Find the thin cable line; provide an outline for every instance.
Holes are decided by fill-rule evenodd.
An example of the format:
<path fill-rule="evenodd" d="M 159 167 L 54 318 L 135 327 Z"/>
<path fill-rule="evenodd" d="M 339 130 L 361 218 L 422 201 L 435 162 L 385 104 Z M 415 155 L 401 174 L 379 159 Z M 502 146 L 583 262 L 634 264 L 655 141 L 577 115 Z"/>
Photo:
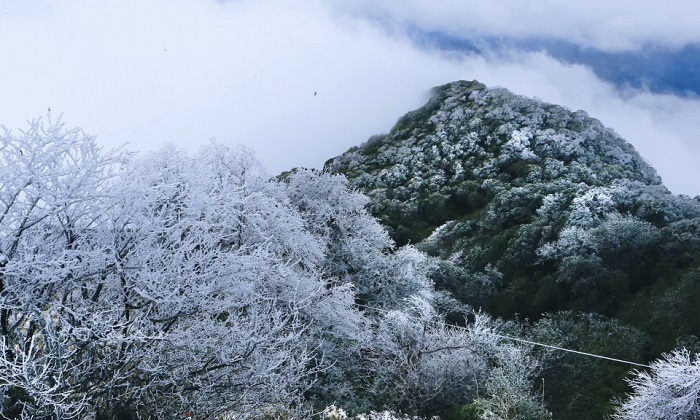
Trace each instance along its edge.
<path fill-rule="evenodd" d="M 616 362 L 638 366 L 643 367 L 650 368 L 650 366 L 648 365 L 638 363 L 610 357 L 601 355 L 568 349 L 552 345 L 531 341 L 509 336 L 501 335 L 491 332 L 492 335 L 502 338 L 524 343 L 543 347 L 577 354 L 582 355 L 593 357 Z"/>
<path fill-rule="evenodd" d="M 625 364 L 648 368 L 651 366 L 647 365 L 601 355 L 574 350 L 556 346 L 532 341 L 495 333 L 496 332 L 487 332 L 492 335 L 500 338 L 528 344 L 571 353 L 592 357 Z M 384 309 L 361 304 L 357 304 L 358 307 L 361 307 L 374 310 L 389 314 L 391 311 Z M 461 330 L 468 331 L 467 328 L 455 325 L 441 324 L 435 321 L 428 321 L 429 323 L 439 325 L 444 325 Z M 406 313 L 403 314 L 414 319 L 421 320 L 417 317 Z"/>

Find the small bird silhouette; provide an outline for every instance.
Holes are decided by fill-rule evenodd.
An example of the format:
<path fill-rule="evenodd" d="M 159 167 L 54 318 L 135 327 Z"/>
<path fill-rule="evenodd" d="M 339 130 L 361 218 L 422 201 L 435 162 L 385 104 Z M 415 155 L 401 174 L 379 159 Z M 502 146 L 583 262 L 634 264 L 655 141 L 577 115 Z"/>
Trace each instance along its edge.
<path fill-rule="evenodd" d="M 317 92 L 314 92 L 314 96 L 317 96 Z"/>

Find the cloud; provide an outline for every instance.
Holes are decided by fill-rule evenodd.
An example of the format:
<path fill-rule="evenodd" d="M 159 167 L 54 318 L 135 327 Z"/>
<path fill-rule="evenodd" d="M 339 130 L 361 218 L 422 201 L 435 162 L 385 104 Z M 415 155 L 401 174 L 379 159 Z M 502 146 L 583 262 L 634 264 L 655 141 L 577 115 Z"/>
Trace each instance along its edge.
<path fill-rule="evenodd" d="M 598 119 L 635 146 L 639 152 L 661 175 L 666 186 L 673 192 L 700 196 L 700 186 L 697 182 L 700 177 L 700 142 L 698 138 L 700 131 L 700 99 L 657 94 L 640 89 L 621 91 L 610 83 L 601 80 L 586 66 L 565 64 L 543 53 L 514 53 L 509 60 L 484 62 L 484 67 L 474 69 L 481 80 L 490 85 L 503 85 L 516 93 L 563 105 L 573 110 L 584 110 L 591 116 Z"/>
<path fill-rule="evenodd" d="M 66 117 L 111 146 L 128 141 L 133 149 L 145 150 L 170 140 L 193 149 L 213 138 L 246 144 L 254 149 L 272 173 L 298 165 L 314 166 L 375 134 L 388 129 L 404 112 L 421 105 L 422 94 L 435 84 L 445 83 L 445 63 L 431 60 L 428 53 L 415 50 L 407 40 L 388 39 L 381 29 L 359 20 L 331 17 L 319 1 L 290 4 L 279 1 L 255 2 L 226 2 L 162 1 L 101 4 L 73 2 L 48 16 L 40 10 L 37 17 L 6 20 L 8 25 L 0 25 L 0 39 L 20 38 L 23 42 L 0 45 L 0 55 L 16 65 L 1 69 L 2 91 L 0 113 L 9 127 L 22 126 L 22 120 L 43 114 L 47 107 L 66 112 Z"/>
<path fill-rule="evenodd" d="M 0 40 L 12 39 L 16 42 L 0 42 L 0 58 L 11 65 L 0 66 L 0 122 L 10 128 L 23 128 L 25 120 L 43 115 L 49 105 L 54 112 L 63 112 L 67 125 L 79 125 L 109 148 L 129 141 L 131 150 L 154 150 L 169 141 L 193 151 L 211 138 L 250 146 L 272 175 L 296 166 L 321 167 L 323 162 L 366 140 L 370 135 L 387 132 L 401 115 L 424 104 L 429 88 L 460 79 L 475 79 L 575 109 L 584 109 L 610 126 L 634 144 L 659 171 L 669 187 L 676 193 L 699 194 L 700 149 L 692 143 L 700 129 L 695 117 L 700 109 L 698 100 L 631 90 L 624 95 L 583 66 L 565 64 L 543 53 L 515 51 L 509 54 L 460 54 L 418 48 L 402 29 L 388 30 L 386 23 L 332 3 L 319 1 L 243 0 L 224 2 L 193 0 L 168 0 L 109 2 L 78 1 L 52 2 L 36 0 L 28 6 L 0 14 Z M 411 16 L 426 8 L 416 1 L 406 3 L 406 16 Z M 424 19 L 439 26 L 441 17 L 433 12 Z M 457 3 L 444 2 L 448 7 L 457 8 Z M 490 28 L 496 33 L 503 25 Z"/>
<path fill-rule="evenodd" d="M 368 0 L 347 1 L 334 0 L 334 6 L 343 12 L 372 18 L 386 25 L 415 26 L 427 31 L 440 31 L 468 38 L 483 36 L 492 36 L 524 39 L 529 38 L 553 38 L 565 40 L 584 46 L 605 50 L 636 50 L 648 44 L 677 48 L 689 43 L 700 43 L 700 38 L 695 17 L 700 14 L 700 3 L 680 0 L 661 2 L 650 0 L 642 0 L 631 3 L 625 0 L 592 0 L 584 2 L 553 0 L 496 0 L 490 1 L 468 0 L 444 0 L 437 2 L 421 0 L 390 0 L 379 2 Z"/>

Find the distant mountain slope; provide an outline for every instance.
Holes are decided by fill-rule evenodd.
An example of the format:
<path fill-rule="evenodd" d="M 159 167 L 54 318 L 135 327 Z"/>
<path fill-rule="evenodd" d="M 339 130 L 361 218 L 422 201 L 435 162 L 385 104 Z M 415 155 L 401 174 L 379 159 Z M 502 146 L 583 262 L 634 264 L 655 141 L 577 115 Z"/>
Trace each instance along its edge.
<path fill-rule="evenodd" d="M 652 334 L 655 351 L 668 350 L 680 336 L 700 335 L 700 311 L 684 299 L 700 299 L 700 201 L 670 194 L 656 173 L 625 140 L 582 111 L 572 112 L 566 108 L 515 95 L 502 88 L 489 88 L 477 82 L 460 81 L 435 88 L 428 104 L 402 117 L 388 134 L 372 137 L 368 142 L 326 162 L 327 171 L 345 174 L 354 186 L 372 198 L 371 212 L 389 227 L 396 242 L 417 244 L 419 248 L 442 259 L 441 268 L 435 277 L 438 286 L 452 291 L 460 300 L 508 318 L 518 314 L 538 320 L 542 313 L 570 309 L 615 316 Z"/>

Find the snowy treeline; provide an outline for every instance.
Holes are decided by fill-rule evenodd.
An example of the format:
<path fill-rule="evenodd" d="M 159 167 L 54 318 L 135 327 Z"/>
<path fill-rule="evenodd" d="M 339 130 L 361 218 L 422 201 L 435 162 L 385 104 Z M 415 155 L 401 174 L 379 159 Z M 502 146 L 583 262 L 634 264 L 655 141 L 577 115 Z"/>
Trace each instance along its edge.
<path fill-rule="evenodd" d="M 213 143 L 193 157 L 171 147 L 139 158 L 120 150 L 104 152 L 82 130 L 66 130 L 60 120 L 33 121 L 27 130 L 16 133 L 5 130 L 0 142 L 0 410 L 8 418 L 74 418 L 92 413 L 102 418 L 178 418 L 187 410 L 199 419 L 221 415 L 306 417 L 335 402 L 354 412 L 389 409 L 420 414 L 440 405 L 468 405 L 493 419 L 499 412 L 524 413 L 545 412 L 533 393 L 531 379 L 538 366 L 527 350 L 492 334 L 501 325 L 484 314 L 471 312 L 463 329 L 444 324 L 444 308 L 456 306 L 449 296 L 435 292 L 429 277 L 432 261 L 412 247 L 396 248 L 383 228 L 365 209 L 367 198 L 348 189 L 345 177 L 301 170 L 270 180 L 249 151 Z"/>

